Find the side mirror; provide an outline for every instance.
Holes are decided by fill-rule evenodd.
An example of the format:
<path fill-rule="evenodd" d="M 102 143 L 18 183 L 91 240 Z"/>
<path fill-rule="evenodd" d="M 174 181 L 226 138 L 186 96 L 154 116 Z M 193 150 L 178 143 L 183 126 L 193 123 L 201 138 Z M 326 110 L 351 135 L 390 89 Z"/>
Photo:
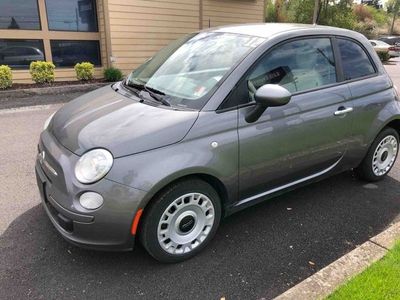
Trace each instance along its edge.
<path fill-rule="evenodd" d="M 263 113 L 268 107 L 273 107 L 286 105 L 290 101 L 291 97 L 291 93 L 285 88 L 281 86 L 274 84 L 267 84 L 262 86 L 256 91 L 255 96 L 256 105 L 253 110 L 252 110 L 246 115 L 245 120 L 250 123 L 257 121 Z"/>

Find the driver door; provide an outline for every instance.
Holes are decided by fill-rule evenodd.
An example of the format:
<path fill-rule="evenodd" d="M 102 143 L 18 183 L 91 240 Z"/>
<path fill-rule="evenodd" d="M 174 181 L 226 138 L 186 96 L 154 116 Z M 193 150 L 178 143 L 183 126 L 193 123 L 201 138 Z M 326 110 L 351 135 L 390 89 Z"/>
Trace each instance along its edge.
<path fill-rule="evenodd" d="M 249 105 L 239 108 L 238 114 L 238 130 L 240 150 L 239 159 L 239 169 L 240 203 L 244 203 L 318 176 L 333 169 L 340 161 L 346 152 L 346 142 L 351 133 L 351 126 L 352 118 L 351 113 L 342 114 L 337 112 L 352 107 L 349 89 L 346 84 L 337 85 L 337 76 L 334 57 L 330 37 L 322 38 L 313 38 L 297 39 L 278 46 L 271 50 L 261 59 L 239 85 L 238 90 L 232 93 L 232 97 L 238 97 L 237 102 L 249 101 Z M 258 120 L 253 123 L 246 122 L 245 115 L 254 108 L 254 92 L 261 86 L 268 83 L 281 85 L 292 93 L 292 98 L 288 104 L 280 107 L 269 107 Z"/>

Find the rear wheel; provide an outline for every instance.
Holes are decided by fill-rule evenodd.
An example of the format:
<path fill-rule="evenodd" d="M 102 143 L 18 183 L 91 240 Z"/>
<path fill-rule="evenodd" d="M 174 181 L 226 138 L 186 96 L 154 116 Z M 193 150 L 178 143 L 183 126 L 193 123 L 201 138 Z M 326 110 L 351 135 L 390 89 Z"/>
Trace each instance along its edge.
<path fill-rule="evenodd" d="M 201 180 L 195 179 L 191 179 L 176 183 L 167 188 L 157 196 L 146 211 L 141 228 L 140 235 L 141 242 L 148 252 L 156 259 L 163 262 L 179 262 L 192 257 L 198 253 L 207 245 L 214 235 L 218 227 L 221 216 L 221 208 L 220 199 L 218 194 L 211 185 Z"/>
<path fill-rule="evenodd" d="M 392 129 L 394 128 L 387 127 L 380 133 L 372 144 L 366 156 L 360 165 L 360 166 L 355 169 L 357 175 L 362 179 L 373 182 L 378 181 L 384 178 L 389 172 L 393 166 L 397 157 L 398 152 L 399 148 L 399 136 L 396 130 Z"/>

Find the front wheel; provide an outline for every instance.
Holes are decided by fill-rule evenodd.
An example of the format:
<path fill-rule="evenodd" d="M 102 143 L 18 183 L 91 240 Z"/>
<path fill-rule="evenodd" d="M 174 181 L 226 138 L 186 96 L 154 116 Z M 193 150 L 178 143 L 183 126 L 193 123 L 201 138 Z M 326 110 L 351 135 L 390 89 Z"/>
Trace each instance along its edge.
<path fill-rule="evenodd" d="M 214 235 L 219 225 L 221 214 L 221 207 L 220 198 L 218 194 L 211 185 L 201 180 L 195 179 L 190 179 L 173 184 L 162 191 L 150 205 L 146 211 L 139 235 L 143 245 L 149 253 L 156 259 L 160 261 L 169 263 L 182 261 L 192 257 L 198 253 L 207 245 Z"/>
<path fill-rule="evenodd" d="M 371 182 L 375 182 L 380 180 L 384 178 L 389 172 L 393 166 L 397 157 L 398 152 L 399 148 L 399 136 L 396 130 L 392 129 L 394 128 L 387 127 L 378 135 L 372 144 L 366 156 L 360 165 L 355 169 L 356 173 L 360 178 Z"/>

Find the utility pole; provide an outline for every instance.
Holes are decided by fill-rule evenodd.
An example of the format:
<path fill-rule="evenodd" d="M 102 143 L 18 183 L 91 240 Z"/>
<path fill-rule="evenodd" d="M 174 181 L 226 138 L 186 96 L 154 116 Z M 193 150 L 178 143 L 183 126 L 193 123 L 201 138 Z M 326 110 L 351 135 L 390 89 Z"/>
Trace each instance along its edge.
<path fill-rule="evenodd" d="M 318 19 L 319 7 L 320 2 L 319 1 L 321 0 L 315 0 L 314 10 L 313 17 L 313 24 L 317 24 Z"/>

